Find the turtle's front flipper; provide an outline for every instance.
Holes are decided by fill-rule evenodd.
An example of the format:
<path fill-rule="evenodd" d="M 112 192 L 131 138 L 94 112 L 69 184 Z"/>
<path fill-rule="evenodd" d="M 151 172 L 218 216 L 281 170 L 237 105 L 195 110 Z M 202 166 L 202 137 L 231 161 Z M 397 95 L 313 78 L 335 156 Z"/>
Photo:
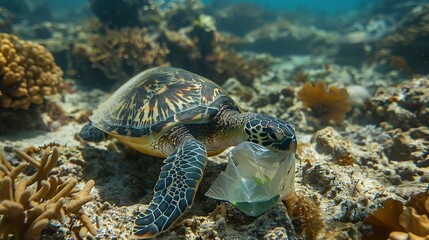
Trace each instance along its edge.
<path fill-rule="evenodd" d="M 173 153 L 164 161 L 165 165 L 163 166 L 157 183 L 154 188 L 154 196 L 148 208 L 142 213 L 137 216 L 133 230 L 133 238 L 148 238 L 153 237 L 167 229 L 192 205 L 199 183 L 203 176 L 203 172 L 207 162 L 207 155 L 205 145 L 194 139 L 192 140 L 187 140 L 177 147 Z"/>
<path fill-rule="evenodd" d="M 98 142 L 102 141 L 106 139 L 106 135 L 105 133 L 94 126 L 93 127 L 92 123 L 88 123 L 82 128 L 79 134 L 79 135 L 82 139 L 87 141 Z"/>

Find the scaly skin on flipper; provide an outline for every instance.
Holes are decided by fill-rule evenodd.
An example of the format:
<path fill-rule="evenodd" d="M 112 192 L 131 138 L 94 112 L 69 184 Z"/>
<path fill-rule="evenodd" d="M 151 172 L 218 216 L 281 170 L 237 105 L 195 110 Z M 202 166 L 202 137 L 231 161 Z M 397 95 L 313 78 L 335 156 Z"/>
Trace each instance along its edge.
<path fill-rule="evenodd" d="M 194 139 L 192 140 L 186 140 L 164 161 L 165 165 L 163 166 L 157 183 L 154 188 L 154 196 L 147 209 L 137 217 L 133 231 L 133 238 L 148 238 L 153 237 L 169 228 L 187 209 L 191 207 L 199 184 L 203 176 L 203 172 L 207 162 L 207 155 L 205 145 Z"/>
<path fill-rule="evenodd" d="M 95 142 L 99 142 L 105 140 L 106 136 L 106 134 L 102 131 L 92 125 L 92 123 L 88 123 L 82 128 L 79 134 L 79 135 L 83 140 Z"/>

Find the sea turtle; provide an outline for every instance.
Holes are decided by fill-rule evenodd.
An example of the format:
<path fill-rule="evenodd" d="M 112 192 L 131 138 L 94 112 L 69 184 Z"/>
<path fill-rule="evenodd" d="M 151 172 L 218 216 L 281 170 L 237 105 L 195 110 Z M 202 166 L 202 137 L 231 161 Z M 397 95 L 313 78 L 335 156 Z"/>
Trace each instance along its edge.
<path fill-rule="evenodd" d="M 132 238 L 150 238 L 166 230 L 192 205 L 207 162 L 207 157 L 218 154 L 227 148 L 238 144 L 244 141 L 250 141 L 267 147 L 275 151 L 295 152 L 297 142 L 293 125 L 288 122 L 267 115 L 248 112 L 243 111 L 239 106 L 223 89 L 213 82 L 203 77 L 185 70 L 169 67 L 159 67 L 144 71 L 132 78 L 121 87 L 90 116 L 90 122 L 81 129 L 80 137 L 89 141 L 101 141 L 107 134 L 143 153 L 160 157 L 166 157 L 157 182 L 154 188 L 154 195 L 147 209 L 136 217 Z"/>

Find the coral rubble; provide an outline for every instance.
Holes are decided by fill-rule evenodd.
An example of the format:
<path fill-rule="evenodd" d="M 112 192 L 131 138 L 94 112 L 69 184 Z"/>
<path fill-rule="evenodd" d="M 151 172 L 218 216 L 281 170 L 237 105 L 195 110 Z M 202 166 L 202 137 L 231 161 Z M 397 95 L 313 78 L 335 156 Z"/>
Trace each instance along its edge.
<path fill-rule="evenodd" d="M 63 72 L 55 63 L 53 56 L 41 45 L 22 40 L 15 36 L 3 33 L 0 33 L 0 106 L 4 108 L 24 109 L 28 109 L 31 104 L 40 104 L 44 102 L 44 97 L 50 95 L 58 93 L 61 89 L 63 82 Z"/>
<path fill-rule="evenodd" d="M 82 190 L 76 189 L 77 180 L 73 178 L 63 181 L 54 175 L 50 176 L 51 169 L 57 164 L 59 154 L 58 150 L 55 146 L 53 149 L 47 148 L 39 162 L 24 152 L 19 150 L 15 150 L 16 154 L 25 161 L 16 167 L 12 166 L 4 156 L 0 156 L 1 163 L 0 168 L 0 183 L 1 187 L 0 196 L 0 214 L 3 215 L 0 221 L 0 238 L 7 240 L 9 236 L 13 236 L 17 239 L 40 239 L 42 231 L 49 223 L 53 218 L 60 221 L 69 215 L 75 215 L 80 221 L 82 225 L 78 231 L 78 235 L 83 238 L 89 234 L 96 235 L 97 230 L 92 224 L 87 215 L 82 211 L 82 206 L 93 199 L 89 194 L 95 182 L 91 180 L 86 183 Z M 23 173 L 30 165 L 38 169 L 33 175 L 28 176 Z"/>

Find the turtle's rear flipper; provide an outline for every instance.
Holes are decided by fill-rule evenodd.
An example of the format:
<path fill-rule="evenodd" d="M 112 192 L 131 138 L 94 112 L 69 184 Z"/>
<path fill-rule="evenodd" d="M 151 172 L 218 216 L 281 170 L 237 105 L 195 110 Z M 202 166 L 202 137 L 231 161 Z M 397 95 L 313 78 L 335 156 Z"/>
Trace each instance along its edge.
<path fill-rule="evenodd" d="M 98 142 L 102 141 L 106 139 L 106 135 L 105 133 L 94 126 L 93 127 L 92 123 L 88 123 L 82 128 L 79 134 L 79 135 L 82 139 L 87 141 Z"/>
<path fill-rule="evenodd" d="M 203 172 L 207 162 L 207 155 L 205 145 L 194 139 L 192 140 L 187 140 L 177 147 L 173 153 L 164 161 L 165 165 L 163 166 L 158 180 L 154 188 L 154 196 L 148 208 L 142 213 L 138 215 L 134 225 L 132 238 L 148 238 L 153 237 L 169 228 L 192 204 L 199 184 L 203 176 Z"/>

